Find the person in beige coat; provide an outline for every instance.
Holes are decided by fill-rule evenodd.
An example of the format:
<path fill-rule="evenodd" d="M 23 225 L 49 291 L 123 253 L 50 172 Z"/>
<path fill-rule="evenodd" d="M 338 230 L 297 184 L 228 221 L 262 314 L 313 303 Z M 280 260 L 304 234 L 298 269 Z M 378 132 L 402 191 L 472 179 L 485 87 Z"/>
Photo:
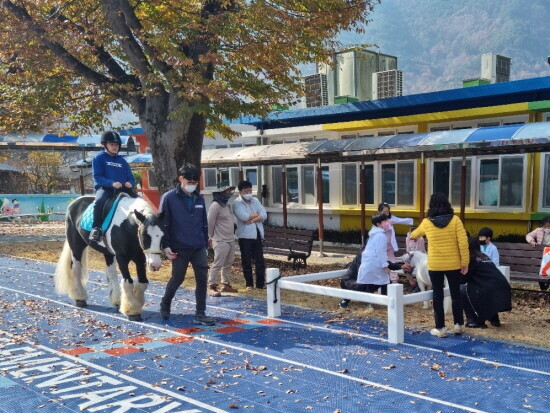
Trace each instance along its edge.
<path fill-rule="evenodd" d="M 234 261 L 235 255 L 235 251 L 234 218 L 228 201 L 233 195 L 236 186 L 225 186 L 221 191 L 213 193 L 213 201 L 209 208 L 207 217 L 208 227 L 209 247 L 213 249 L 214 253 L 214 260 L 209 272 L 208 283 L 208 294 L 212 297 L 220 297 L 222 293 L 238 293 L 237 289 L 231 286 L 230 281 L 231 267 Z M 221 289 L 217 289 L 221 280 Z"/>

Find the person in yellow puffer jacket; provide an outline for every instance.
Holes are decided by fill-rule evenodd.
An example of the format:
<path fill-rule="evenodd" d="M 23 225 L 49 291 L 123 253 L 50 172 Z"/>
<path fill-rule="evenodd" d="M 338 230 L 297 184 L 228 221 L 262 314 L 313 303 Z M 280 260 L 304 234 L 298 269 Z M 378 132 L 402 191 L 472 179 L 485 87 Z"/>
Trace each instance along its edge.
<path fill-rule="evenodd" d="M 467 233 L 460 219 L 454 215 L 454 211 L 445 194 L 441 193 L 435 193 L 431 195 L 427 217 L 421 223 L 418 228 L 411 233 L 411 238 L 416 239 L 426 235 L 428 242 L 428 268 L 433 290 L 433 304 L 435 323 L 435 328 L 431 330 L 431 334 L 440 337 L 447 337 L 447 332 L 445 325 L 445 317 L 443 305 L 444 291 L 444 281 L 446 276 L 448 282 L 452 301 L 452 310 L 454 322 L 453 334 L 462 334 L 464 330 L 464 320 L 463 309 L 460 292 L 461 276 L 467 274 L 469 262 L 469 251 Z"/>

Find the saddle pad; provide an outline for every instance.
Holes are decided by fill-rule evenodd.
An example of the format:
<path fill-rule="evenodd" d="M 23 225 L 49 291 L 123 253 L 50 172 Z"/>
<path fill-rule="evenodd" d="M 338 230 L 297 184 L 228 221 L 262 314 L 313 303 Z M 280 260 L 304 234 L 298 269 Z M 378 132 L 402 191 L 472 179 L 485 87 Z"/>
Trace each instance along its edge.
<path fill-rule="evenodd" d="M 81 228 L 87 231 L 91 231 L 93 223 L 93 208 L 95 204 L 94 200 L 87 208 L 84 212 L 81 218 L 80 223 Z M 111 224 L 115 211 L 121 198 L 117 196 L 117 198 L 113 203 L 101 226 L 102 231 L 105 232 Z"/>

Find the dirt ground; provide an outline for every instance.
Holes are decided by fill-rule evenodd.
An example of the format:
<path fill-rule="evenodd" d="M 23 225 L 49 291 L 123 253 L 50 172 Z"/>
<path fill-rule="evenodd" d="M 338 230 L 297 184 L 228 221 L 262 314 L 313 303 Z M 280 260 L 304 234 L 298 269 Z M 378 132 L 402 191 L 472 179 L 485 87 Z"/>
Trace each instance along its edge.
<path fill-rule="evenodd" d="M 544 320 L 550 319 L 550 294 L 537 293 L 538 285 L 514 284 L 514 287 L 532 289 L 532 292 L 513 291 L 513 310 L 500 315 L 503 326 L 499 328 L 490 327 L 484 330 L 476 329 L 467 329 L 466 334 L 482 338 L 487 337 L 495 339 L 550 348 L 550 324 Z M 5 254 L 53 262 L 57 261 L 62 249 L 63 241 L 40 241 L 43 236 L 60 236 L 64 234 L 64 224 L 58 222 L 34 224 L 11 222 L 0 222 L 0 254 Z M 338 307 L 339 299 L 283 290 L 282 299 L 283 304 L 291 304 L 319 309 L 333 315 L 330 322 L 337 323 L 345 318 L 354 317 L 359 321 L 366 318 L 376 318 L 385 320 L 387 316 L 386 309 L 381 307 L 370 311 L 364 303 L 352 302 L 348 310 L 343 310 Z M 423 310 L 421 304 L 406 307 L 405 320 L 406 326 L 424 329 L 433 327 L 433 317 L 431 309 Z M 341 264 L 323 265 L 308 265 L 307 269 L 293 270 L 287 261 L 267 260 L 267 267 L 279 267 L 283 276 L 326 271 L 343 268 Z M 252 297 L 258 299 L 265 299 L 265 290 L 246 291 L 240 267 L 240 261 L 237 256 L 233 267 L 231 284 L 239 289 L 238 295 Z M 170 276 L 170 262 L 165 260 L 159 272 L 148 272 L 149 279 L 167 282 Z M 103 257 L 93 250 L 89 257 L 89 264 L 91 268 L 99 270 L 104 269 Z M 184 288 L 193 288 L 194 283 L 191 268 L 184 284 Z M 36 236 L 36 242 L 16 242 L 18 237 L 25 238 L 31 235 Z M 339 286 L 338 280 L 330 280 L 323 285 Z M 447 326 L 452 327 L 452 318 L 447 316 Z"/>

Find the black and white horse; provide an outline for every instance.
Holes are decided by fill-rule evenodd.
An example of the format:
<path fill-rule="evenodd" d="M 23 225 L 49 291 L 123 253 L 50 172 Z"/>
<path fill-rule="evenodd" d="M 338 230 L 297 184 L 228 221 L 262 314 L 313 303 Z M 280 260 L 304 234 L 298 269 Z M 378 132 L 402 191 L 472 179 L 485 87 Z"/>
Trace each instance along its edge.
<path fill-rule="evenodd" d="M 141 322 L 141 313 L 145 301 L 144 296 L 148 283 L 146 267 L 156 272 L 161 266 L 161 244 L 163 236 L 162 215 L 157 216 L 148 202 L 141 198 L 121 197 L 111 223 L 100 242 L 89 241 L 89 232 L 81 227 L 82 215 L 95 198 L 90 196 L 84 196 L 77 199 L 69 205 L 66 217 L 66 241 L 55 272 L 55 284 L 57 293 L 66 294 L 73 299 L 78 307 L 86 307 L 88 295 L 85 287 L 88 279 L 87 256 L 89 246 L 103 254 L 106 262 L 106 274 L 109 287 L 110 302 L 131 320 Z M 129 271 L 130 260 L 135 263 L 138 281 L 134 282 Z M 123 277 L 119 287 L 115 262 L 115 257 Z"/>

